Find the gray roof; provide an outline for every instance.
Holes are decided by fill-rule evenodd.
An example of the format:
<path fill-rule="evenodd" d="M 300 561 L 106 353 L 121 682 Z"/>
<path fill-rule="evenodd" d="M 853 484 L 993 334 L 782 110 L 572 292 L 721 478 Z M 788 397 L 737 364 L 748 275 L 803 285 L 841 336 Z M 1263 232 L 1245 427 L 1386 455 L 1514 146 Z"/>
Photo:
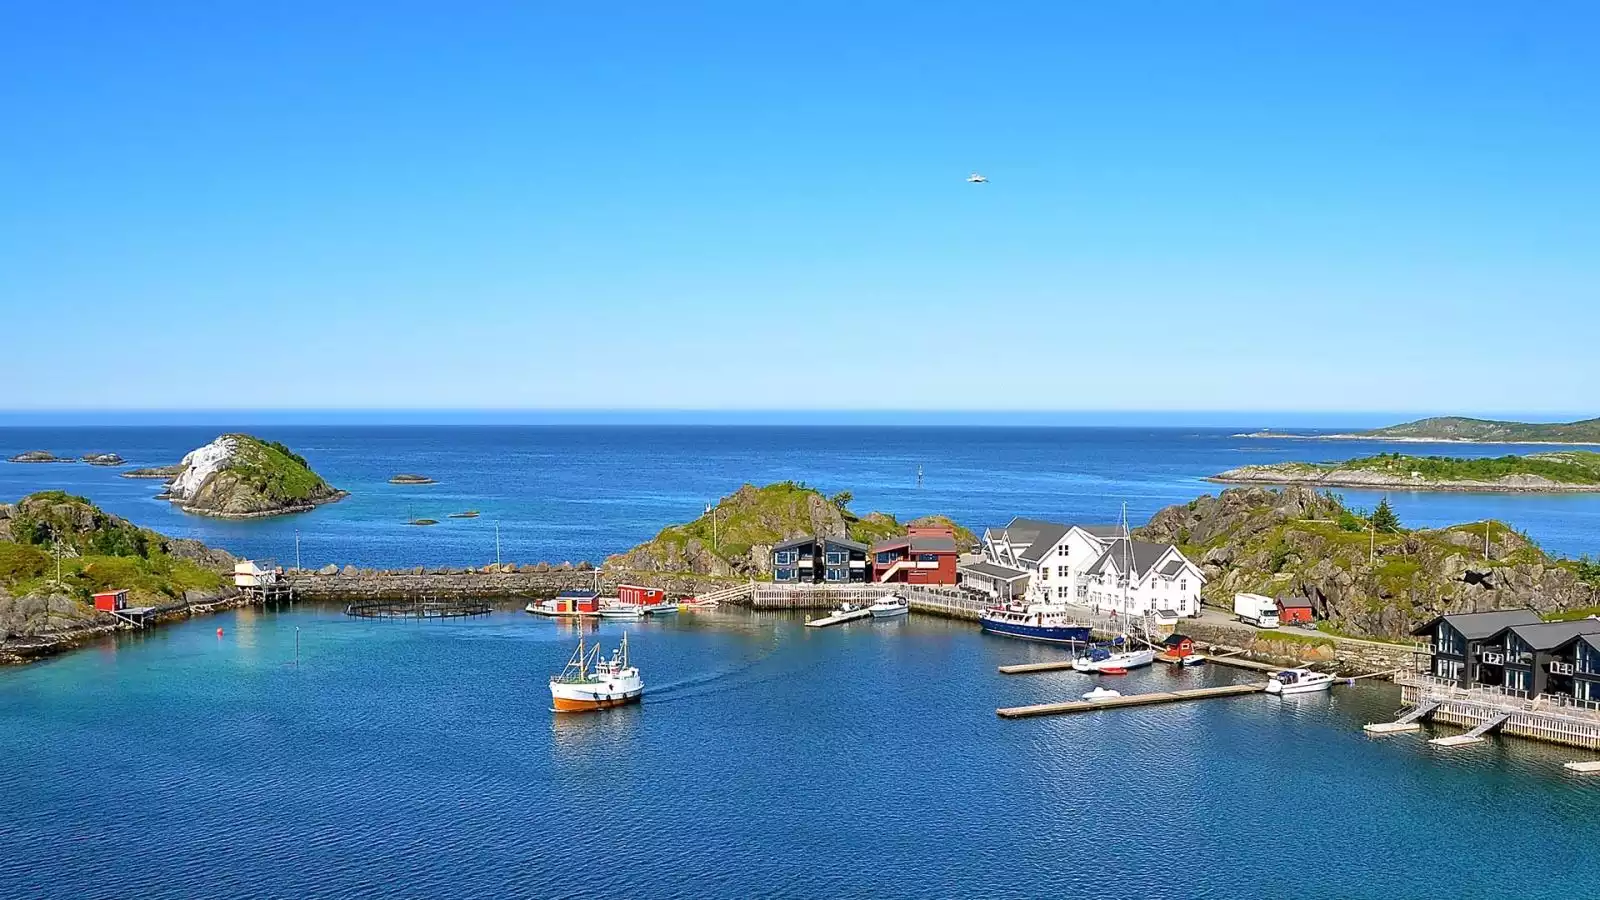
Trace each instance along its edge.
<path fill-rule="evenodd" d="M 1180 559 L 1175 559 L 1170 561 L 1160 570 L 1160 574 L 1167 576 L 1171 576 L 1175 575 L 1185 567 L 1185 561 Z"/>
<path fill-rule="evenodd" d="M 1070 529 L 1070 525 L 1016 517 L 1004 528 L 990 530 L 1002 532 L 1014 548 L 1027 545 L 1016 552 L 1019 557 L 1030 562 L 1038 562 L 1053 547 L 1061 540 Z"/>
<path fill-rule="evenodd" d="M 910 537 L 910 543 L 912 551 L 941 552 L 953 552 L 957 549 L 954 538 L 946 536 L 924 535 Z"/>
<path fill-rule="evenodd" d="M 1097 537 L 1107 539 L 1113 539 L 1123 537 L 1123 525 L 1078 525 L 1077 527 L 1090 534 Z"/>
<path fill-rule="evenodd" d="M 1125 555 L 1130 559 L 1135 580 L 1144 576 L 1174 545 L 1168 544 L 1159 544 L 1136 540 L 1129 540 L 1119 538 L 1108 545 L 1106 549 L 1086 571 L 1086 574 L 1100 574 L 1113 565 L 1120 566 Z"/>
<path fill-rule="evenodd" d="M 773 545 L 773 551 L 789 549 L 799 547 L 805 545 L 814 544 L 817 539 L 813 536 L 804 536 Z"/>
<path fill-rule="evenodd" d="M 1002 565 L 989 562 L 976 562 L 974 563 L 963 564 L 958 568 L 987 576 L 1007 580 L 1013 580 L 1018 577 L 1027 575 L 1027 572 Z"/>
<path fill-rule="evenodd" d="M 1446 614 L 1435 618 L 1413 630 L 1412 635 L 1432 634 L 1438 623 L 1443 621 L 1448 623 L 1468 640 L 1483 640 L 1511 626 L 1537 624 L 1541 622 L 1539 615 L 1531 609 L 1497 610 L 1469 613 Z"/>
<path fill-rule="evenodd" d="M 1309 598 L 1305 597 L 1292 596 L 1275 598 L 1278 605 L 1283 608 L 1304 608 L 1308 609 L 1312 608 L 1312 604 Z"/>
<path fill-rule="evenodd" d="M 1582 635 L 1600 633 L 1600 620 L 1588 619 L 1570 621 L 1512 626 L 1510 630 L 1528 644 L 1531 649 L 1543 651 L 1554 649 Z"/>
<path fill-rule="evenodd" d="M 1598 651 L 1600 651 L 1600 633 L 1592 633 L 1588 634 L 1582 635 L 1581 639 L 1589 644 Z"/>
<path fill-rule="evenodd" d="M 824 539 L 826 543 L 838 545 L 865 552 L 869 549 L 867 544 L 843 537 L 828 537 Z"/>

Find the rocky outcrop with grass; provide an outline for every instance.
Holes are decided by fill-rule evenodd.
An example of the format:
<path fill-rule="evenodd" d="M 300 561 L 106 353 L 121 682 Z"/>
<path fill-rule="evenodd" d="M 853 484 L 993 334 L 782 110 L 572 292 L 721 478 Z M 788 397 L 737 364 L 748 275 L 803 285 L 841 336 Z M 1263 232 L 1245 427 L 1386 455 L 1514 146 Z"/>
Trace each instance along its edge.
<path fill-rule="evenodd" d="M 1333 463 L 1287 462 L 1239 467 L 1211 477 L 1212 481 L 1236 484 L 1296 484 L 1320 487 L 1345 487 L 1418 491 L 1537 492 L 1600 492 L 1600 453 L 1585 451 L 1562 451 L 1486 458 L 1419 456 L 1390 453 Z"/>
<path fill-rule="evenodd" d="M 770 574 L 772 546 L 785 540 L 809 535 L 850 538 L 867 544 L 906 533 L 907 524 L 886 513 L 875 512 L 859 517 L 848 508 L 852 495 L 844 491 L 830 497 L 803 484 L 786 481 L 759 487 L 748 484 L 718 501 L 712 512 L 687 523 L 666 527 L 652 540 L 606 560 L 606 568 L 695 575 L 757 577 Z M 976 546 L 974 534 L 943 517 L 931 516 L 915 520 L 916 524 L 947 524 L 955 526 L 958 544 L 964 547 Z"/>
<path fill-rule="evenodd" d="M 1441 613 L 1529 607 L 1550 615 L 1595 606 L 1600 568 L 1587 562 L 1552 558 L 1524 535 L 1498 521 L 1484 521 L 1434 529 L 1405 529 L 1384 516 L 1368 516 L 1346 507 L 1338 497 L 1301 487 L 1274 489 L 1255 487 L 1231 489 L 1164 509 L 1134 535 L 1143 539 L 1177 544 L 1206 574 L 1205 598 L 1227 608 L 1235 592 L 1259 593 L 1270 597 L 1303 596 L 1311 601 L 1315 615 L 1339 634 L 1404 639 L 1413 627 Z"/>
<path fill-rule="evenodd" d="M 224 435 L 185 456 L 163 495 L 189 513 L 227 518 L 255 518 L 308 511 L 321 504 L 341 499 L 349 494 L 335 488 L 310 469 L 305 459 L 280 443 L 237 433 Z"/>

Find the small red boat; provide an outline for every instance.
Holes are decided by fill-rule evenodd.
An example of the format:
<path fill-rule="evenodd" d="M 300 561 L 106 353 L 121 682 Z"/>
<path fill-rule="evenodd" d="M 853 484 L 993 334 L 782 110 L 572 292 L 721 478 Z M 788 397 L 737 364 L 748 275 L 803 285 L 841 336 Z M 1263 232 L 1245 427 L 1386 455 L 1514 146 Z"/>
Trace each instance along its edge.
<path fill-rule="evenodd" d="M 1117 675 L 1125 675 L 1129 671 L 1125 668 L 1117 667 L 1108 667 L 1097 670 L 1102 674 Z"/>

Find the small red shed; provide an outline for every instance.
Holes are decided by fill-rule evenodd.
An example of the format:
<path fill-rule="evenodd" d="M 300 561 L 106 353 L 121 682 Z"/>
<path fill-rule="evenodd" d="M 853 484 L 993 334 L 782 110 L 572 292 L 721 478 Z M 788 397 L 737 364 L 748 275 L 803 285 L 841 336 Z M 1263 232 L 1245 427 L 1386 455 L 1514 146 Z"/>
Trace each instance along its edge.
<path fill-rule="evenodd" d="M 625 604 L 647 607 L 663 605 L 666 599 L 664 590 L 656 588 L 628 585 L 618 585 L 618 596 L 620 601 Z"/>
<path fill-rule="evenodd" d="M 110 612 L 122 610 L 127 607 L 128 590 L 124 589 L 101 592 L 93 594 L 94 608 L 99 611 Z"/>
<path fill-rule="evenodd" d="M 1277 598 L 1276 603 L 1280 624 L 1310 624 L 1313 620 L 1313 613 L 1310 600 L 1306 598 Z"/>
<path fill-rule="evenodd" d="M 1193 640 L 1186 635 L 1175 633 L 1166 638 L 1163 642 L 1163 656 L 1172 659 L 1180 659 L 1193 655 L 1195 651 Z"/>

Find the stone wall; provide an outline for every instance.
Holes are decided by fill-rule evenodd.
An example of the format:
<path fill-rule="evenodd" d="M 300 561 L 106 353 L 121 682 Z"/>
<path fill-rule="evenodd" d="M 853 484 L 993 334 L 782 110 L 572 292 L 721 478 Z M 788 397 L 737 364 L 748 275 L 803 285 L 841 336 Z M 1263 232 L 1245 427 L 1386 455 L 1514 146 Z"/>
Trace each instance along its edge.
<path fill-rule="evenodd" d="M 1330 663 L 1339 674 L 1348 675 L 1388 672 L 1397 669 L 1411 669 L 1414 662 L 1413 649 L 1406 645 L 1331 638 L 1320 640 L 1308 633 L 1307 638 L 1287 638 L 1241 624 L 1220 624 L 1183 621 L 1177 629 L 1203 645 L 1216 645 L 1222 652 L 1241 651 L 1249 658 L 1288 665 Z"/>
<path fill-rule="evenodd" d="M 353 567 L 289 574 L 286 578 L 299 597 L 308 600 L 345 601 L 380 599 L 403 599 L 420 595 L 496 599 L 551 597 L 563 590 L 597 588 L 595 570 L 544 566 L 503 567 L 487 566 L 480 570 L 454 569 L 357 570 Z M 645 572 L 607 571 L 599 572 L 598 589 L 602 595 L 614 595 L 619 584 L 664 588 L 670 597 L 686 597 L 743 582 L 724 579 Z"/>

